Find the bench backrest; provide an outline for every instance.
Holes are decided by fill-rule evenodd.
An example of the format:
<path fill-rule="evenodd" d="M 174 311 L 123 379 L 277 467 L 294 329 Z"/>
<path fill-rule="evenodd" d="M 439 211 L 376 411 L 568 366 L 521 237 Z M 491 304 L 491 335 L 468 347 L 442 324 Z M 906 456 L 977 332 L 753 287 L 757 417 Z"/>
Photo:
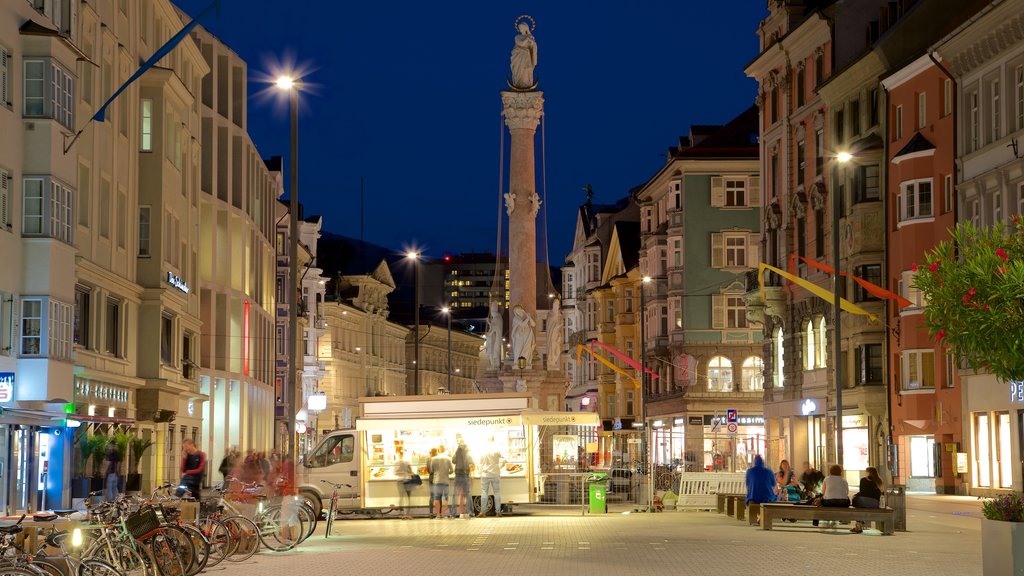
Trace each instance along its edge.
<path fill-rule="evenodd" d="M 678 493 L 677 509 L 689 509 L 693 510 L 706 509 L 714 509 L 716 505 L 716 493 L 746 493 L 744 473 L 722 473 L 686 472 L 681 474 Z"/>

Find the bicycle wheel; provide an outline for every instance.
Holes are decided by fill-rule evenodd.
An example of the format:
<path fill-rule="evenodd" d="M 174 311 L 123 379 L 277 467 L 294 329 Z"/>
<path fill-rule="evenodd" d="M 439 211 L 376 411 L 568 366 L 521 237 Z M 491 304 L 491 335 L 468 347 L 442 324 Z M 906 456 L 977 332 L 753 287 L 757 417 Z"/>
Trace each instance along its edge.
<path fill-rule="evenodd" d="M 121 576 L 122 573 L 112 565 L 104 561 L 97 559 L 87 559 L 80 563 L 78 569 L 78 576 Z"/>
<path fill-rule="evenodd" d="M 201 572 L 207 567 L 211 552 L 211 545 L 201 530 L 195 526 L 186 524 L 179 526 L 186 534 L 190 539 L 196 554 L 196 561 L 190 574 L 192 576 Z"/>
<path fill-rule="evenodd" d="M 136 543 L 137 547 L 125 542 L 114 542 L 99 541 L 82 559 L 99 559 L 113 566 L 122 574 L 126 576 L 152 576 L 151 562 L 147 555 L 142 552 L 144 548 Z"/>
<path fill-rule="evenodd" d="M 48 559 L 32 559 L 27 566 L 30 571 L 34 571 L 43 576 L 67 576 L 65 569 L 57 565 Z M 67 565 L 65 560 L 65 566 Z"/>
<path fill-rule="evenodd" d="M 232 562 L 238 562 L 246 560 L 255 554 L 259 549 L 260 544 L 259 529 L 253 521 L 241 516 L 233 516 L 223 520 L 223 521 L 235 543 L 233 553 L 225 559 Z"/>
<path fill-rule="evenodd" d="M 305 533 L 305 527 L 299 515 L 299 506 L 290 506 L 286 509 L 280 506 L 275 506 L 264 510 L 256 519 L 256 524 L 259 528 L 259 536 L 264 546 L 275 551 L 286 551 L 294 547 Z"/>
<path fill-rule="evenodd" d="M 326 518 L 325 533 L 325 540 L 329 537 L 331 532 L 334 520 L 336 509 L 336 498 L 332 497 L 330 504 L 328 513 Z"/>
<path fill-rule="evenodd" d="M 20 566 L 0 566 L 0 576 L 38 576 L 38 573 L 28 568 Z"/>
<path fill-rule="evenodd" d="M 191 576 L 199 571 L 195 569 L 199 561 L 199 553 L 194 543 L 189 535 L 184 528 L 176 525 L 165 525 L 164 535 L 168 538 L 169 544 L 174 552 L 181 560 L 182 567 L 185 571 L 186 576 Z"/>
<path fill-rule="evenodd" d="M 186 570 L 181 558 L 177 555 L 171 540 L 164 531 L 149 538 L 145 543 L 153 560 L 153 563 L 161 576 L 186 576 Z"/>
<path fill-rule="evenodd" d="M 221 520 L 212 517 L 200 519 L 197 526 L 203 534 L 210 546 L 210 552 L 208 559 L 207 567 L 211 567 L 217 565 L 234 552 L 234 549 L 237 545 L 237 541 L 233 540 L 227 528 Z"/>
<path fill-rule="evenodd" d="M 300 539 L 299 543 L 303 542 L 313 534 L 317 525 L 317 518 L 313 511 L 303 501 L 299 501 L 300 506 L 299 509 L 300 517 L 302 518 L 305 528 L 305 532 Z"/>

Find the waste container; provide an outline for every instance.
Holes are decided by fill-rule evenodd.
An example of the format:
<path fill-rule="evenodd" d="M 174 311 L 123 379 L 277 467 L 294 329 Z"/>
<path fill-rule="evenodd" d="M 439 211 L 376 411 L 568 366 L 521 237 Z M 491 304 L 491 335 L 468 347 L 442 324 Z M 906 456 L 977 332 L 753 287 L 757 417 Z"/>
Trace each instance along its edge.
<path fill-rule="evenodd" d="M 609 480 L 607 473 L 593 473 L 587 478 L 588 490 L 589 513 L 594 514 L 602 514 L 607 513 L 607 495 Z"/>
<path fill-rule="evenodd" d="M 894 530 L 899 531 L 906 531 L 906 487 L 903 485 L 894 485 L 885 491 L 885 506 L 894 510 L 895 522 Z"/>

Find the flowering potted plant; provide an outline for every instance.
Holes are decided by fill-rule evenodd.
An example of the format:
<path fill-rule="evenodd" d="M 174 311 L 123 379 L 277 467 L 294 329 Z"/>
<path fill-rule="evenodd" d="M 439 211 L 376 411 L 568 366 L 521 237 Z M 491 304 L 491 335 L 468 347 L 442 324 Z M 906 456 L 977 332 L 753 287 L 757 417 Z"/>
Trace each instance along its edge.
<path fill-rule="evenodd" d="M 1024 499 L 1018 493 L 1010 493 L 986 500 L 983 505 L 982 536 L 983 572 L 984 576 L 1015 576 L 1024 572 Z"/>
<path fill-rule="evenodd" d="M 969 222 L 960 223 L 952 233 L 952 240 L 943 242 L 926 254 L 926 263 L 921 267 L 915 266 L 914 285 L 922 292 L 925 324 L 931 336 L 949 346 L 957 356 L 966 360 L 972 369 L 990 372 L 1002 381 L 1024 380 L 1024 363 L 1020 362 L 1021 349 L 1024 345 L 1024 221 L 1015 216 L 1012 226 L 997 225 L 978 229 Z"/>

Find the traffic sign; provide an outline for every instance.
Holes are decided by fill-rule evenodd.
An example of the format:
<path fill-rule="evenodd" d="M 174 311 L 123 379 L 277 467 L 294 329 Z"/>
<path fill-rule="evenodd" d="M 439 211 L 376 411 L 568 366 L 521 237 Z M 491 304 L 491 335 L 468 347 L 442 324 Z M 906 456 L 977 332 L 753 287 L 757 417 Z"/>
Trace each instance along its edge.
<path fill-rule="evenodd" d="M 738 419 L 737 409 L 727 409 L 727 423 L 737 423 Z"/>
<path fill-rule="evenodd" d="M 738 427 L 736 423 L 732 422 L 727 425 L 727 429 L 729 433 L 734 434 L 736 434 L 738 430 Z"/>

